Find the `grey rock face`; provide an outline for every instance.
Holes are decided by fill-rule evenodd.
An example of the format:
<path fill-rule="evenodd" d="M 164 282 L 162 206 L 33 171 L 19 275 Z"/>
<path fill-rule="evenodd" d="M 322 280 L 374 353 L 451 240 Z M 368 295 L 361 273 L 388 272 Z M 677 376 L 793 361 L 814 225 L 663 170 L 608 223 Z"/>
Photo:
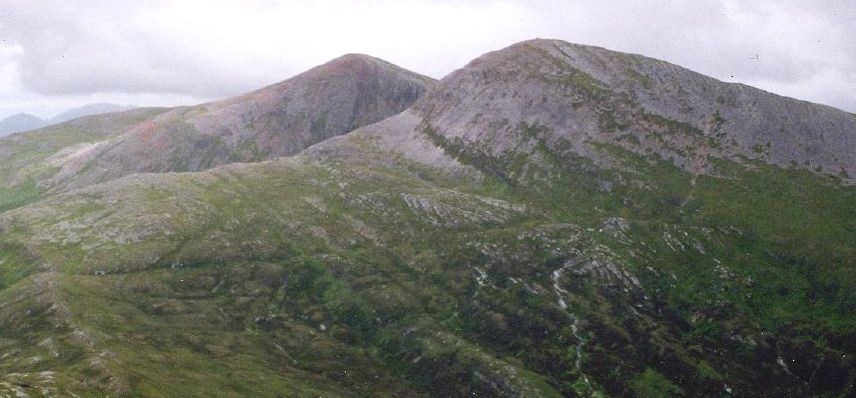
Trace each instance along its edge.
<path fill-rule="evenodd" d="M 689 171 L 703 173 L 712 172 L 711 157 L 743 162 L 756 160 L 783 167 L 798 167 L 851 180 L 856 174 L 856 116 L 830 107 L 784 97 L 740 84 L 725 83 L 669 63 L 641 56 L 552 40 L 534 40 L 516 44 L 505 49 L 484 55 L 442 80 L 441 85 L 414 106 L 437 133 L 496 155 L 520 149 L 523 134 L 535 134 L 555 149 L 595 157 L 588 144 L 597 143 L 614 144 L 641 154 L 658 155 Z"/>

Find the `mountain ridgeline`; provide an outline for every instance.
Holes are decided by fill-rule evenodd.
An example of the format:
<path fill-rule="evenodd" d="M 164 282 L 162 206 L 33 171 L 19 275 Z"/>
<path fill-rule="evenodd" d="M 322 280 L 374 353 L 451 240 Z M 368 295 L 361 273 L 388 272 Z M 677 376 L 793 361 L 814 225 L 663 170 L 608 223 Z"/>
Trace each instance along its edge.
<path fill-rule="evenodd" d="M 43 120 L 36 116 L 28 114 L 19 114 L 11 116 L 0 121 L 0 137 L 16 133 L 39 129 L 48 126 L 62 123 L 82 117 L 122 111 L 133 109 L 133 107 L 113 104 L 102 103 L 98 104 L 91 104 L 68 110 L 47 120 Z"/>
<path fill-rule="evenodd" d="M 724 397 L 789 396 L 844 397 L 856 393 L 856 187 L 856 115 L 710 78 L 662 61 L 554 40 L 531 40 L 482 56 L 438 82 L 365 55 L 347 55 L 273 86 L 235 98 L 194 107 L 136 110 L 85 118 L 0 140 L 0 222 L 0 395 L 57 396 L 259 396 Z"/>
<path fill-rule="evenodd" d="M 521 43 L 481 57 L 445 79 L 439 89 L 414 107 L 443 138 L 472 143 L 494 154 L 513 153 L 521 143 L 520 122 L 540 131 L 539 135 L 550 147 L 597 159 L 587 148 L 592 144 L 616 145 L 639 154 L 660 156 L 691 173 L 715 173 L 713 158 L 749 164 L 754 161 L 785 167 L 804 168 L 849 179 L 856 174 L 856 116 L 836 109 L 780 96 L 740 84 L 728 84 L 665 62 L 640 56 L 615 52 L 600 48 L 547 40 L 538 40 Z"/>
<path fill-rule="evenodd" d="M 373 123 L 403 111 L 435 83 L 432 79 L 407 71 L 381 60 L 363 55 L 346 55 L 286 81 L 239 97 L 193 107 L 174 109 L 128 130 L 111 140 L 102 142 L 63 161 L 61 170 L 49 185 L 79 187 L 110 180 L 134 173 L 198 171 L 233 162 L 253 162 L 296 153 L 309 146 L 334 136 L 344 134 L 358 127 Z"/>

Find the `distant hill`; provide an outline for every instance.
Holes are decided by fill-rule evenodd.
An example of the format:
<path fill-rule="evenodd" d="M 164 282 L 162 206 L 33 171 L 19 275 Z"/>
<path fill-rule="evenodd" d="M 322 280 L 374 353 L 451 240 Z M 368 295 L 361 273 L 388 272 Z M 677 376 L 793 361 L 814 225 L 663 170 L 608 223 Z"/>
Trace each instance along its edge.
<path fill-rule="evenodd" d="M 33 130 L 62 123 L 82 117 L 124 111 L 136 108 L 132 106 L 104 103 L 88 104 L 81 107 L 70 109 L 52 118 L 45 120 L 33 115 L 23 113 L 14 115 L 0 121 L 0 137 L 11 134 Z"/>
<path fill-rule="evenodd" d="M 46 126 L 48 123 L 36 116 L 22 113 L 11 116 L 0 121 L 0 136 L 3 136 L 19 132 L 28 131 Z"/>
<path fill-rule="evenodd" d="M 50 125 L 57 124 L 82 117 L 124 111 L 134 109 L 134 106 L 122 105 L 107 103 L 95 103 L 76 108 L 70 109 L 46 121 Z"/>

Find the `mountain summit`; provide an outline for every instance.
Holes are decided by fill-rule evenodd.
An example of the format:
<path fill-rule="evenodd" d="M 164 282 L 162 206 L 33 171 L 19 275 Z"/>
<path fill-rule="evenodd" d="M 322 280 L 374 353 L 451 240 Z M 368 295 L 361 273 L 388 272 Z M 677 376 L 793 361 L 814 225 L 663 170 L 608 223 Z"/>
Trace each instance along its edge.
<path fill-rule="evenodd" d="M 48 185 L 80 187 L 140 172 L 196 171 L 234 162 L 253 162 L 296 153 L 310 145 L 399 113 L 408 107 L 436 83 L 431 79 L 402 69 L 382 60 L 365 55 L 346 55 L 280 83 L 234 98 L 192 107 L 177 108 L 126 130 L 113 139 L 101 142 L 62 161 L 61 170 Z"/>
<path fill-rule="evenodd" d="M 438 89 L 415 106 L 438 133 L 447 139 L 459 139 L 498 154 L 517 148 L 521 145 L 520 123 L 544 130 L 538 133 L 550 146 L 564 152 L 592 155 L 591 144 L 616 145 L 642 155 L 655 154 L 695 173 L 715 173 L 712 158 L 744 163 L 758 161 L 784 167 L 803 168 L 848 179 L 856 173 L 856 116 L 833 108 L 779 96 L 741 84 L 725 83 L 666 62 L 645 57 L 559 41 L 538 39 L 517 44 L 481 57 L 444 79 Z"/>

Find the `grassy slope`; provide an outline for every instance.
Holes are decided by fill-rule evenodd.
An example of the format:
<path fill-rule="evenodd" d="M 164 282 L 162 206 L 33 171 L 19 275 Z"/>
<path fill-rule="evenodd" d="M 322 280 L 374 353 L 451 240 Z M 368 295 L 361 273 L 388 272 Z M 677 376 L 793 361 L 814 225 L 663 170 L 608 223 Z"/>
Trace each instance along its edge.
<path fill-rule="evenodd" d="M 117 135 L 126 128 L 150 118 L 164 111 L 164 109 L 140 109 L 127 112 L 87 117 L 35 131 L 3 138 L 0 142 L 0 153 L 3 157 L 3 162 L 0 162 L 0 211 L 6 211 L 36 201 L 44 191 L 38 184 L 40 180 L 48 177 L 58 170 L 42 162 L 66 147 L 84 143 L 96 143 Z"/>
<path fill-rule="evenodd" d="M 723 177 L 693 177 L 665 163 L 641 158 L 611 147 L 599 148 L 624 162 L 624 171 L 606 171 L 582 159 L 566 158 L 535 144 L 534 162 L 496 159 L 458 151 L 459 158 L 494 175 L 483 182 L 457 180 L 372 150 L 370 144 L 350 138 L 361 152 L 352 159 L 294 159 L 221 168 L 208 173 L 133 177 L 8 212 L 3 218 L 3 260 L 56 271 L 53 289 L 39 279 L 45 273 L 4 272 L 4 299 L 30 289 L 45 297 L 44 324 L 30 324 L 22 301 L 6 300 L 4 329 L 14 328 L 0 365 L 29 375 L 56 370 L 54 385 L 76 392 L 111 391 L 139 395 L 312 395 L 325 394 L 461 395 L 474 392 L 488 395 L 625 394 L 668 390 L 690 396 L 722 394 L 725 383 L 737 391 L 826 395 L 845 394 L 853 380 L 852 347 L 854 324 L 854 189 L 799 172 L 762 167 L 750 171 L 723 163 Z M 641 288 L 606 272 L 609 263 L 639 278 Z M 626 232 L 604 226 L 609 217 L 622 217 L 630 223 Z M 43 339 L 53 335 L 60 354 L 51 359 Z M 779 356 L 795 361 L 787 372 L 774 362 Z M 502 199 L 525 208 L 481 200 L 479 195 Z M 569 263 L 576 264 L 555 280 L 552 273 Z M 50 322 L 65 324 L 64 334 L 51 330 Z M 804 385 L 817 368 L 823 378 Z M 83 344 L 71 336 L 88 335 Z"/>

